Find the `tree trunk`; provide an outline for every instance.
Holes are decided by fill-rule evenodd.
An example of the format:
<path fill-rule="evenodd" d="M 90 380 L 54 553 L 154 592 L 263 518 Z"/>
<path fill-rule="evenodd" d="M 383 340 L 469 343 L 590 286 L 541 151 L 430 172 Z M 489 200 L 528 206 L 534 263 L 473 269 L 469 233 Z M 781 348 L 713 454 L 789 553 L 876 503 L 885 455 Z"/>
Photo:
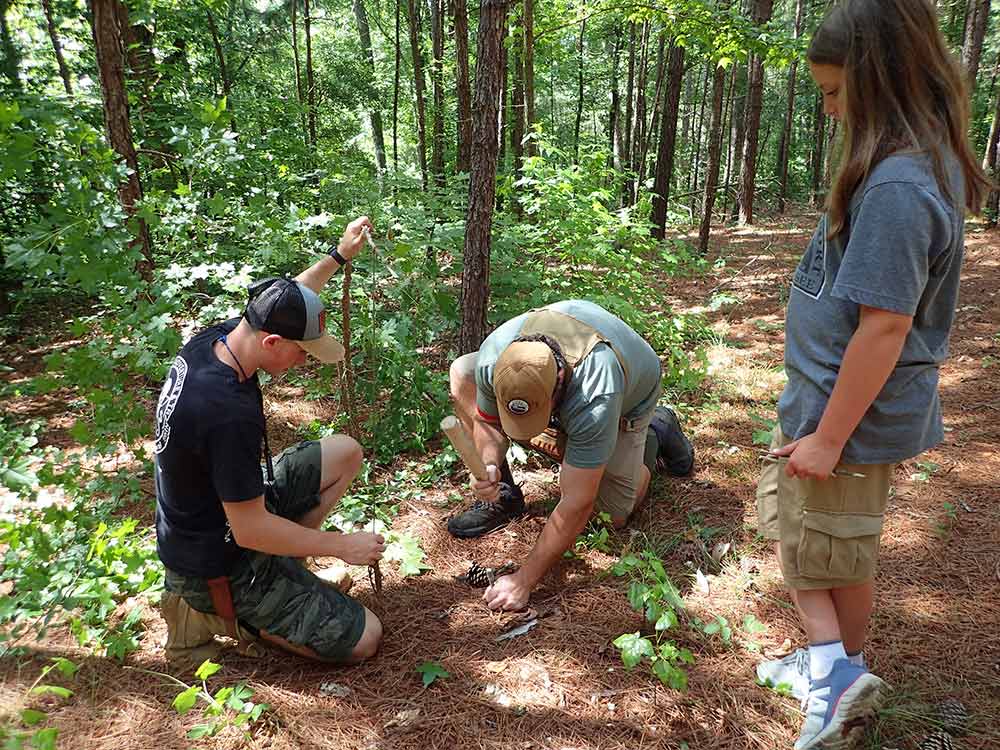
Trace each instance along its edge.
<path fill-rule="evenodd" d="M 416 102 L 418 149 L 418 156 L 421 175 L 422 188 L 426 191 L 428 183 L 428 173 L 426 155 L 426 122 L 425 111 L 424 78 L 420 41 L 419 8 L 414 0 L 407 0 L 408 20 Z"/>
<path fill-rule="evenodd" d="M 614 40 L 610 51 L 612 60 L 611 71 L 611 98 L 608 129 L 609 140 L 610 166 L 614 173 L 620 172 L 623 156 L 623 140 L 621 130 L 621 119 L 620 115 L 621 101 L 619 86 L 619 75 L 621 28 L 616 25 L 613 30 Z"/>
<path fill-rule="evenodd" d="M 837 136 L 838 126 L 838 120 L 832 118 L 828 125 L 826 137 L 824 164 L 824 185 L 828 190 L 832 182 L 833 172 L 834 150 L 833 146 Z"/>
<path fill-rule="evenodd" d="M 636 73 L 636 56 L 637 38 L 636 23 L 630 22 L 628 54 L 625 110 L 622 160 L 623 164 L 627 167 L 631 165 L 631 160 Z"/>
<path fill-rule="evenodd" d="M 535 106 L 534 57 L 533 30 L 534 0 L 523 0 L 523 17 L 522 22 L 524 33 L 523 75 L 524 81 L 524 105 L 526 132 L 530 134 L 534 131 L 534 126 L 536 121 Z M 537 153 L 534 137 L 527 142 L 526 152 L 529 157 Z"/>
<path fill-rule="evenodd" d="M 299 0 L 292 0 L 290 9 L 292 42 L 296 93 L 297 101 L 299 105 L 301 114 L 301 124 L 304 140 L 307 147 L 310 145 L 306 115 L 306 105 L 302 83 L 302 77 L 298 41 L 297 12 L 297 8 Z"/>
<path fill-rule="evenodd" d="M 394 173 L 398 175 L 399 168 L 398 149 L 398 120 L 400 89 L 401 65 L 401 23 L 400 0 L 396 0 L 395 5 L 394 65 L 393 109 L 392 114 L 393 119 L 392 134 Z"/>
<path fill-rule="evenodd" d="M 996 184 L 1000 181 L 1000 89 L 997 94 L 989 137 L 985 151 L 985 155 L 983 163 L 983 168 Z M 986 211 L 987 225 L 992 228 L 997 226 L 1000 209 L 1000 189 L 992 190 L 987 200 Z"/>
<path fill-rule="evenodd" d="M 91 0 L 91 18 L 96 60 L 100 77 L 106 133 L 109 143 L 129 169 L 129 173 L 119 185 L 118 193 L 123 209 L 131 217 L 135 214 L 137 204 L 143 196 L 129 115 L 129 107 L 126 89 L 124 46 L 120 19 L 127 18 L 128 10 L 117 0 Z M 135 237 L 132 244 L 139 246 L 143 259 L 139 264 L 139 272 L 146 281 L 152 279 L 153 261 L 149 232 L 145 220 L 135 218 Z"/>
<path fill-rule="evenodd" d="M 728 94 L 725 98 L 725 103 L 721 127 L 723 133 L 731 132 L 735 96 L 736 66 L 734 64 L 729 77 L 729 89 Z M 722 144 L 724 145 L 726 154 L 723 177 L 723 192 L 722 215 L 727 217 L 728 213 L 729 199 L 732 149 L 730 144 L 723 139 Z M 720 150 L 720 163 L 722 159 Z"/>
<path fill-rule="evenodd" d="M 315 97 L 315 87 L 311 37 L 311 0 L 304 0 L 304 33 L 306 45 L 306 85 L 307 119 L 310 142 L 315 156 L 317 150 L 317 131 Z"/>
<path fill-rule="evenodd" d="M 649 128 L 645 130 L 639 161 L 636 195 L 638 200 L 638 194 L 645 186 L 648 163 L 648 154 L 651 141 L 654 134 L 658 133 L 662 107 L 666 60 L 665 52 L 666 32 L 661 30 L 659 37 L 656 67 L 657 73 L 653 101 L 653 109 Z"/>
<path fill-rule="evenodd" d="M 231 82 L 227 66 L 227 62 L 223 49 L 216 21 L 210 8 L 206 7 L 205 11 L 216 57 L 222 89 L 221 94 L 228 99 L 231 89 Z M 306 0 L 307 8 L 309 0 Z"/>
<path fill-rule="evenodd" d="M 672 41 L 669 59 L 667 81 L 661 118 L 660 136 L 653 193 L 651 220 L 653 225 L 652 234 L 654 238 L 662 240 L 665 236 L 668 201 L 673 171 L 678 114 L 683 79 L 685 48 Z"/>
<path fill-rule="evenodd" d="M 462 322 L 459 337 L 459 354 L 476 351 L 486 335 L 490 261 L 492 215 L 495 199 L 498 144 L 497 133 L 497 110 L 501 84 L 501 62 L 500 57 L 508 0 L 481 0 L 478 34 L 473 131 L 469 188 L 469 202 L 463 260 L 461 304 Z"/>
<path fill-rule="evenodd" d="M 754 54 L 751 64 L 748 93 L 748 107 L 746 115 L 746 137 L 741 174 L 740 207 L 740 225 L 754 224 L 755 181 L 757 165 L 757 152 L 763 95 L 764 73 L 762 56 Z M 762 26 L 771 18 L 773 7 L 773 0 L 756 0 L 752 18 L 755 25 Z"/>
<path fill-rule="evenodd" d="M 826 191 L 822 181 L 824 158 L 824 150 L 826 130 L 826 118 L 823 107 L 823 93 L 817 93 L 815 97 L 813 127 L 813 145 L 811 157 L 812 189 L 812 197 L 813 203 L 817 208 L 825 202 L 825 195 Z"/>
<path fill-rule="evenodd" d="M 739 179 L 742 164 L 745 145 L 747 91 L 748 80 L 747 66 L 736 65 L 734 69 L 734 79 L 732 87 L 733 105 L 730 129 L 731 133 L 731 140 L 730 145 L 731 153 L 729 167 L 727 174 L 727 185 L 731 186 L 736 184 Z M 739 215 L 739 202 L 738 195 L 734 198 L 731 217 L 735 220 Z"/>
<path fill-rule="evenodd" d="M 359 34 L 363 56 L 372 73 L 372 81 L 376 82 L 376 71 L 370 33 L 369 23 L 363 0 L 354 0 L 353 9 L 358 24 Z M 376 103 L 370 110 L 370 122 L 372 129 L 377 168 L 380 176 L 386 171 L 386 160 L 383 127 L 381 112 L 381 103 Z"/>
<path fill-rule="evenodd" d="M 523 153 L 523 141 L 526 129 L 523 57 L 524 34 L 523 25 L 518 18 L 516 10 L 511 13 L 516 17 L 511 21 L 512 41 L 511 48 L 512 70 L 511 127 L 511 143 L 512 164 L 515 180 L 519 178 L 521 173 Z M 512 203 L 516 211 L 520 203 L 515 199 Z"/>
<path fill-rule="evenodd" d="M 645 132 L 646 104 L 645 91 L 647 83 L 648 61 L 649 23 L 644 21 L 640 37 L 640 51 L 634 96 L 635 104 L 628 155 L 628 162 L 629 176 L 625 186 L 625 206 L 633 206 L 637 199 L 637 176 L 640 170 L 639 163 Z"/>
<path fill-rule="evenodd" d="M 69 69 L 65 61 L 62 50 L 62 46 L 59 38 L 52 8 L 52 0 L 42 0 L 42 4 L 45 16 L 48 33 L 57 63 L 59 72 L 64 84 L 67 95 L 72 95 L 73 93 Z"/>
<path fill-rule="evenodd" d="M 574 131 L 574 163 L 579 163 L 579 143 L 583 108 L 584 84 L 584 41 L 586 25 L 586 16 L 581 22 L 578 49 L 578 87 L 577 110 Z"/>
<path fill-rule="evenodd" d="M 457 64 L 456 69 L 458 109 L 457 137 L 458 143 L 456 166 L 458 172 L 469 173 L 472 132 L 471 93 L 469 76 L 468 31 L 468 17 L 466 0 L 454 0 L 454 26 Z"/>
<path fill-rule="evenodd" d="M 778 214 L 783 214 L 786 207 L 789 155 L 792 147 L 794 104 L 796 92 L 796 81 L 798 60 L 798 56 L 793 56 L 790 64 L 786 97 L 786 108 L 784 125 L 779 142 L 778 163 L 779 188 L 778 201 Z M 794 36 L 796 40 L 800 37 L 804 18 L 804 0 L 797 0 L 794 32 Z"/>
<path fill-rule="evenodd" d="M 712 105 L 709 130 L 708 161 L 703 195 L 702 214 L 699 232 L 699 252 L 704 256 L 707 252 L 720 167 L 722 127 L 722 106 L 726 75 L 725 69 L 716 64 L 712 79 Z"/>
<path fill-rule="evenodd" d="M 691 204 L 692 221 L 695 214 L 697 203 L 697 191 L 699 182 L 701 162 L 701 149 L 704 127 L 704 118 L 706 101 L 708 97 L 708 90 L 709 80 L 713 78 L 712 65 L 710 61 L 705 67 L 705 74 L 703 84 L 701 88 L 701 99 L 694 133 L 695 145 L 693 160 L 693 174 Z"/>
<path fill-rule="evenodd" d="M 430 0 L 431 12 L 432 60 L 431 76 L 433 89 L 433 111 L 431 171 L 436 187 L 443 187 L 445 183 L 444 160 L 444 91 L 443 84 L 444 28 L 444 15 L 443 0 Z"/>
<path fill-rule="evenodd" d="M 19 52 L 13 41 L 7 19 L 7 13 L 14 0 L 0 0 L 0 46 L 2 46 L 3 58 L 2 66 L 4 74 L 9 80 L 12 90 L 17 93 L 23 91 L 18 71 L 20 60 Z"/>
<path fill-rule="evenodd" d="M 974 93 L 976 85 L 984 41 L 988 25 L 991 0 L 968 0 L 962 51 L 962 60 L 966 70 L 970 94 Z"/>

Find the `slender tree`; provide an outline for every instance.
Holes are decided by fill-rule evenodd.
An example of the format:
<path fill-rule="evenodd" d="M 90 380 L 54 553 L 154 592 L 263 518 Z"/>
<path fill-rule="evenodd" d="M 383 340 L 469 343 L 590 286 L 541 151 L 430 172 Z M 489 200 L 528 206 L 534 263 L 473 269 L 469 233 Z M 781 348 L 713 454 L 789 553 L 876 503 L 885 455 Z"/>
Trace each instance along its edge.
<path fill-rule="evenodd" d="M 535 107 L 534 54 L 534 0 L 523 0 L 523 8 L 522 25 L 524 36 L 523 53 L 524 108 L 526 129 L 529 134 L 533 130 L 536 120 Z M 536 153 L 535 143 L 533 139 L 526 144 L 527 155 L 531 156 Z"/>
<path fill-rule="evenodd" d="M 722 119 L 722 107 L 726 77 L 726 70 L 715 62 L 712 77 L 712 98 L 709 131 L 708 156 L 704 189 L 703 194 L 701 223 L 699 230 L 699 252 L 703 255 L 707 253 L 712 220 L 712 214 L 716 196 L 721 157 Z"/>
<path fill-rule="evenodd" d="M 789 155 L 792 143 L 794 106 L 796 93 L 796 81 L 798 61 L 798 57 L 794 55 L 789 67 L 786 100 L 785 120 L 779 143 L 777 170 L 780 184 L 778 198 L 778 213 L 784 213 L 786 205 L 787 192 Z M 794 32 L 794 36 L 796 40 L 800 37 L 804 18 L 805 6 L 804 0 L 797 0 L 796 5 Z"/>
<path fill-rule="evenodd" d="M 481 0 L 477 50 L 472 155 L 469 188 L 469 202 L 463 260 L 461 303 L 462 321 L 459 337 L 459 353 L 476 351 L 486 335 L 489 292 L 489 278 L 492 214 L 495 201 L 498 144 L 497 131 L 498 103 L 501 86 L 500 56 L 508 0 Z"/>
<path fill-rule="evenodd" d="M 825 186 L 822 179 L 824 160 L 824 152 L 826 128 L 826 118 L 823 106 L 823 96 L 818 91 L 814 99 L 811 163 L 811 177 L 812 199 L 815 206 L 819 207 L 825 201 Z"/>
<path fill-rule="evenodd" d="M 671 44 L 663 105 L 661 117 L 660 137 L 653 190 L 651 221 L 653 225 L 652 236 L 661 240 L 665 237 L 667 210 L 674 163 L 677 128 L 678 113 L 683 82 L 685 49 L 674 39 Z"/>
<path fill-rule="evenodd" d="M 314 155 L 317 150 L 317 131 L 315 97 L 315 86 L 312 49 L 311 25 L 312 21 L 311 6 L 311 0 L 304 0 L 304 32 L 306 47 L 306 85 L 307 119 L 310 142 Z"/>
<path fill-rule="evenodd" d="M 426 190 L 428 183 L 428 169 L 426 153 L 426 124 L 424 82 L 424 77 L 420 39 L 420 28 L 419 7 L 415 0 L 407 0 L 408 20 L 416 104 L 418 147 L 418 157 L 421 174 L 422 187 Z"/>
<path fill-rule="evenodd" d="M 471 92 L 469 75 L 468 32 L 468 17 L 466 0 L 454 0 L 454 27 L 456 55 L 456 82 L 458 106 L 457 138 L 458 142 L 456 168 L 457 172 L 468 172 L 470 163 L 470 151 L 472 136 Z"/>
<path fill-rule="evenodd" d="M 433 106 L 431 172 L 438 187 L 443 187 L 445 183 L 444 154 L 444 119 L 445 115 L 443 69 L 444 59 L 444 0 L 429 0 L 431 13 L 432 61 L 431 70 Z"/>
<path fill-rule="evenodd" d="M 649 127 L 645 130 L 638 162 L 638 175 L 637 184 L 642 186 L 645 182 L 648 165 L 648 157 L 650 145 L 654 134 L 659 132 L 659 126 L 662 110 L 663 92 L 666 70 L 666 57 L 665 53 L 666 31 L 661 31 L 659 35 L 656 68 L 656 79 L 654 88 L 653 107 Z"/>
<path fill-rule="evenodd" d="M 993 180 L 995 185 L 1000 184 L 1000 87 L 997 87 L 996 98 L 991 127 L 987 142 L 983 164 L 983 168 Z M 1000 188 L 992 190 L 987 200 L 986 213 L 988 227 L 996 227 L 998 223 L 998 213 L 1000 213 Z M 1000 56 L 998 56 L 998 67 L 1000 67 Z"/>
<path fill-rule="evenodd" d="M 396 0 L 395 5 L 394 63 L 394 80 L 393 93 L 392 116 L 393 121 L 392 130 L 393 155 L 394 173 L 398 174 L 399 169 L 398 150 L 398 122 L 401 70 L 401 17 L 400 0 Z"/>
<path fill-rule="evenodd" d="M 20 92 L 22 87 L 18 72 L 20 61 L 19 51 L 15 45 L 11 34 L 7 18 L 7 14 L 12 4 L 12 0 L 0 0 L 0 47 L 2 47 L 3 57 L 1 65 L 13 91 Z"/>
<path fill-rule="evenodd" d="M 733 99 L 731 110 L 730 129 L 730 153 L 728 157 L 726 180 L 727 186 L 736 186 L 739 180 L 745 146 L 747 89 L 748 83 L 748 65 L 737 65 L 734 69 L 734 77 L 731 87 L 731 95 Z M 736 219 L 739 215 L 739 201 L 737 196 L 733 201 L 732 218 Z"/>
<path fill-rule="evenodd" d="M 301 114 L 301 124 L 303 135 L 306 145 L 310 143 L 306 118 L 306 106 L 302 83 L 302 77 L 299 52 L 297 14 L 298 0 L 291 0 L 290 8 L 291 33 L 293 54 L 296 96 Z"/>
<path fill-rule="evenodd" d="M 523 155 L 523 141 L 526 129 L 524 72 L 523 61 L 524 37 L 523 25 L 521 21 L 521 14 L 516 10 L 517 6 L 513 6 L 510 23 L 511 29 L 511 42 L 510 53 L 512 80 L 511 105 L 511 127 L 510 140 L 515 180 L 520 175 Z M 512 203 L 515 211 L 519 210 L 519 202 L 515 199 Z"/>
<path fill-rule="evenodd" d="M 100 78 L 106 131 L 108 142 L 128 168 L 128 173 L 119 185 L 118 194 L 122 207 L 135 223 L 133 246 L 138 246 L 143 259 L 139 264 L 139 272 L 147 280 L 152 278 L 153 260 L 149 232 L 145 220 L 133 217 L 143 195 L 129 114 L 129 105 L 126 87 L 125 64 L 125 48 L 122 31 L 122 20 L 127 24 L 128 10 L 117 0 L 91 0 L 91 20 L 96 59 Z"/>
<path fill-rule="evenodd" d="M 991 0 L 968 0 L 963 40 L 962 57 L 967 73 L 970 90 L 974 90 L 976 85 L 984 41 L 989 21 L 989 15 Z"/>
<path fill-rule="evenodd" d="M 42 0 L 42 5 L 46 21 L 47 30 L 57 63 L 59 72 L 61 77 L 67 94 L 72 95 L 73 93 L 70 73 L 63 54 L 52 7 L 52 0 Z"/>
<path fill-rule="evenodd" d="M 579 160 L 579 148 L 580 134 L 584 102 L 584 49 L 586 26 L 586 16 L 581 22 L 578 46 L 578 76 L 577 109 L 574 131 L 574 160 L 577 164 Z"/>
<path fill-rule="evenodd" d="M 739 195 L 740 211 L 740 224 L 754 224 L 754 214 L 755 183 L 757 168 L 758 143 L 763 97 L 764 74 L 762 57 L 758 54 L 754 54 L 749 69 L 748 97 L 746 114 L 745 141 L 741 174 L 741 187 Z M 755 0 L 752 15 L 752 19 L 755 25 L 762 26 L 771 18 L 773 7 L 773 0 Z"/>
<path fill-rule="evenodd" d="M 354 0 L 353 8 L 358 27 L 363 56 L 372 73 L 372 81 L 376 81 L 376 71 L 368 18 L 363 0 Z M 386 171 L 386 160 L 382 118 L 380 105 L 377 101 L 370 108 L 370 120 L 373 136 L 377 168 L 380 175 Z"/>

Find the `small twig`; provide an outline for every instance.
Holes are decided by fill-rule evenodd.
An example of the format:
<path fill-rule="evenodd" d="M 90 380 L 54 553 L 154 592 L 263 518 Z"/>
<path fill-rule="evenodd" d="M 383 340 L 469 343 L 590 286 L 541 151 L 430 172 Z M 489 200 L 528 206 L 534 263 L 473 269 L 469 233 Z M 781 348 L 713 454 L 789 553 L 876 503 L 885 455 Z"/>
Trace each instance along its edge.
<path fill-rule="evenodd" d="M 747 451 L 758 453 L 761 461 L 776 462 L 788 461 L 788 457 L 778 456 L 774 454 L 769 450 L 727 442 L 726 441 L 725 445 Z M 867 478 L 867 474 L 836 469 L 831 472 L 834 476 L 854 478 Z"/>

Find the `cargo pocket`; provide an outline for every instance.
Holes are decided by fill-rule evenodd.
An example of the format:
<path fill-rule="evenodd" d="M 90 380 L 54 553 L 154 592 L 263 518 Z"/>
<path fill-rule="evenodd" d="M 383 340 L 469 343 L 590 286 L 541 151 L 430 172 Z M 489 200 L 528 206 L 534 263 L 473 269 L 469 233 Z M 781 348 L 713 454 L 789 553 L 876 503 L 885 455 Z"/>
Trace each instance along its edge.
<path fill-rule="evenodd" d="M 833 513 L 804 509 L 802 519 L 802 534 L 797 553 L 799 575 L 805 578 L 864 581 L 874 574 L 883 522 L 883 515 L 856 513 Z"/>

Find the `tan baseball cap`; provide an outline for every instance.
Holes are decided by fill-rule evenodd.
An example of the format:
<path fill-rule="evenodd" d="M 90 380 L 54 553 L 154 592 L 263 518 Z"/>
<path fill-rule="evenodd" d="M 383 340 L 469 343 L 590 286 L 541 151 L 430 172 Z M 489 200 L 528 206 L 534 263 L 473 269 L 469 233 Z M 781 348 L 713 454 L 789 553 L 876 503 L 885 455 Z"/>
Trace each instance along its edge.
<path fill-rule="evenodd" d="M 511 438 L 517 440 L 527 440 L 543 432 L 549 423 L 553 402 L 553 393 L 557 382 L 558 370 L 552 351 L 545 343 L 537 341 L 514 341 L 501 353 L 494 368 L 493 383 L 498 405 L 501 424 L 505 433 Z"/>

